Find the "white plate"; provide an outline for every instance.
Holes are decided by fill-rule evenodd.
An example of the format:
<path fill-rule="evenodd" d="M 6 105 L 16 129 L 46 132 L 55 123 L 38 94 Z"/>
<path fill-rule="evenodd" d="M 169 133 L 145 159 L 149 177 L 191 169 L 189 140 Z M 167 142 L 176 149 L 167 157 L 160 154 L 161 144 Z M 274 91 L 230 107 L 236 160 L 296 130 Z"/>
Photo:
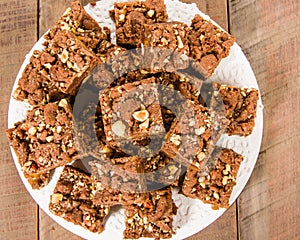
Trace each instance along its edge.
<path fill-rule="evenodd" d="M 122 239 L 122 234 L 125 227 L 123 209 L 114 209 L 107 219 L 104 232 L 99 235 L 91 232 L 81 227 L 68 222 L 63 219 L 52 214 L 48 209 L 49 199 L 61 172 L 62 168 L 56 169 L 53 177 L 49 184 L 41 190 L 32 190 L 29 184 L 22 174 L 21 169 L 14 151 L 12 149 L 13 158 L 21 178 L 28 191 L 40 207 L 55 221 L 63 227 L 85 239 Z M 230 199 L 230 205 L 234 202 L 242 191 L 250 177 L 255 165 L 258 156 L 261 143 L 263 128 L 263 106 L 260 98 L 258 103 L 256 123 L 253 133 L 249 137 L 244 137 L 223 135 L 218 143 L 219 146 L 230 148 L 243 155 L 245 159 L 242 163 L 237 178 L 237 184 L 234 188 L 233 193 Z M 177 240 L 183 239 L 192 235 L 200 231 L 212 223 L 224 213 L 226 209 L 212 210 L 210 205 L 204 204 L 199 200 L 191 199 L 178 194 L 175 189 L 173 192 L 173 198 L 178 208 L 178 213 L 175 217 L 173 226 L 176 233 L 172 239 Z M 253 87 L 258 89 L 258 85 L 256 79 L 249 63 L 239 46 L 235 42 L 228 57 L 222 60 L 211 79 L 223 83 L 240 87 Z M 197 8 L 196 4 L 189 4 L 183 3 L 177 0 L 165 0 L 169 17 L 169 21 L 182 21 L 189 25 L 195 14 L 199 14 L 208 19 L 210 18 L 205 15 Z M 96 6 L 87 5 L 85 8 L 102 26 L 108 26 L 112 31 L 112 41 L 115 41 L 115 29 L 114 24 L 109 17 L 108 10 L 112 8 L 114 0 L 98 1 Z M 8 117 L 8 127 L 12 128 L 15 122 L 25 119 L 26 111 L 30 106 L 26 103 L 17 101 L 11 97 L 10 101 Z M 36 49 L 42 49 L 42 45 L 43 39 L 41 38 L 34 46 L 31 51 L 27 56 L 20 70 L 15 82 L 13 90 L 16 88 L 18 80 L 21 76 L 22 72 L 29 60 L 32 51 Z"/>

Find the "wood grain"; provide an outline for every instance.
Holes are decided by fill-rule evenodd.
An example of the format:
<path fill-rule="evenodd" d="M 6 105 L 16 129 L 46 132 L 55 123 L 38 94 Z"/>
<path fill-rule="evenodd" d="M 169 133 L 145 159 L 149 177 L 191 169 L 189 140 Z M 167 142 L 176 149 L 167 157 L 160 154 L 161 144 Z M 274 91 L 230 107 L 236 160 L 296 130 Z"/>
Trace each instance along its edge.
<path fill-rule="evenodd" d="M 300 211 L 299 191 L 300 169 L 299 163 L 300 145 L 300 125 L 298 121 L 300 114 L 300 67 L 299 63 L 300 57 L 299 52 L 300 40 L 299 1 L 295 0 L 282 1 L 278 0 L 230 0 L 231 29 L 251 63 L 261 89 L 264 106 L 264 134 L 260 157 L 250 181 L 239 199 L 239 239 L 299 239 Z"/>
<path fill-rule="evenodd" d="M 0 0 L 0 86 L 1 84 L 0 94 L 1 98 L 0 103 L 0 117 L 1 121 L 0 128 L 0 142 L 1 146 L 0 157 L 1 161 L 0 170 L 0 239 L 16 239 L 29 240 L 37 238 L 37 220 L 36 216 L 37 210 L 36 205 L 26 190 L 20 179 L 14 164 L 10 151 L 5 132 L 7 125 L 7 115 L 9 99 L 13 83 L 26 54 L 37 39 L 37 6 L 36 1 L 30 0 L 17 1 L 17 0 L 8 1 Z"/>

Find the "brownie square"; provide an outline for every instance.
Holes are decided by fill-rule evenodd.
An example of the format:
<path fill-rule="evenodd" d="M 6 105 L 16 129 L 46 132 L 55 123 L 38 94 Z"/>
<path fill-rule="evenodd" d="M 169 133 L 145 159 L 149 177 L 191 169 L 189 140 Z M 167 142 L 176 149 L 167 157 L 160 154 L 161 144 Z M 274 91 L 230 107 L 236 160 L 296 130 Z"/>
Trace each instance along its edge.
<path fill-rule="evenodd" d="M 63 218 L 68 221 L 81 226 L 88 230 L 92 232 L 101 233 L 104 228 L 103 223 L 110 210 L 109 206 L 95 206 L 92 201 L 92 191 L 93 186 L 90 175 L 86 174 L 75 168 L 71 166 L 65 166 L 65 167 L 57 183 L 53 193 L 50 199 L 49 210 L 54 214 Z"/>
<path fill-rule="evenodd" d="M 119 149 L 124 146 L 128 151 L 135 150 L 139 151 L 141 148 L 138 146 L 135 147 L 133 143 L 138 143 L 141 145 L 147 145 L 149 138 L 154 139 L 162 140 L 165 133 L 161 112 L 158 99 L 158 93 L 155 85 L 155 78 L 150 78 L 135 82 L 126 84 L 112 88 L 107 89 L 104 94 L 100 94 L 100 101 L 103 118 L 104 129 L 106 137 L 106 141 L 112 148 Z M 152 142 L 151 145 L 159 150 L 160 147 Z M 130 155 L 137 155 L 138 151 L 133 154 L 130 151 Z M 127 148 L 127 144 L 130 146 Z"/>
<path fill-rule="evenodd" d="M 45 36 L 46 41 L 47 39 L 46 46 L 54 37 L 58 31 L 66 30 L 72 32 L 77 38 L 79 40 L 89 49 L 98 54 L 98 46 L 101 42 L 106 40 L 109 41 L 110 39 L 110 31 L 107 27 L 103 27 L 99 26 L 98 22 L 86 12 L 78 0 L 71 3 L 71 5 L 54 25 L 50 28 L 49 32 Z"/>
<path fill-rule="evenodd" d="M 124 239 L 137 239 L 141 237 L 146 237 L 158 239 L 163 238 L 161 239 L 171 238 L 173 233 L 172 227 L 173 217 L 177 212 L 177 208 L 172 199 L 172 193 L 170 188 L 166 188 L 168 189 L 155 191 L 147 194 L 147 199 L 143 202 L 139 204 L 134 204 L 125 206 L 125 220 L 126 228 L 124 232 Z"/>
<path fill-rule="evenodd" d="M 156 70 L 160 69 L 164 71 L 173 72 L 179 69 L 186 69 L 189 65 L 189 52 L 188 39 L 187 39 L 189 28 L 186 24 L 178 22 L 166 22 L 168 23 L 163 23 L 145 24 L 141 42 L 138 47 L 142 47 L 141 53 L 144 57 L 144 64 L 152 69 Z"/>
<path fill-rule="evenodd" d="M 192 167 L 189 168 L 186 175 L 183 183 L 182 190 L 183 194 L 189 197 L 193 198 L 197 198 L 203 201 L 203 202 L 212 204 L 214 208 L 229 208 L 229 200 L 232 193 L 233 188 L 236 184 L 236 179 L 240 165 L 243 160 L 243 156 L 229 149 L 223 149 L 217 154 L 213 154 L 211 159 L 214 163 L 212 168 L 209 172 L 204 174 L 200 171 Z"/>
<path fill-rule="evenodd" d="M 33 53 L 27 65 L 24 70 L 20 79 L 19 78 L 17 89 L 13 92 L 13 97 L 18 100 L 27 102 L 31 104 L 31 105 L 35 105 L 46 104 L 50 102 L 57 101 L 60 99 L 68 97 L 68 95 L 61 92 L 47 77 L 42 74 L 48 62 L 53 60 L 53 57 L 48 53 L 44 51 L 41 52 L 36 50 Z"/>
<path fill-rule="evenodd" d="M 209 111 L 207 108 L 201 105 L 193 103 L 192 101 L 187 101 L 189 109 L 190 107 L 190 112 L 186 112 L 181 116 L 177 117 L 172 124 L 170 131 L 166 134 L 164 144 L 163 142 L 162 152 L 171 158 L 179 162 L 185 166 L 189 166 L 191 164 L 197 168 L 200 169 L 205 165 L 206 161 L 210 154 L 213 148 L 213 144 L 211 140 L 212 128 L 212 122 Z"/>
<path fill-rule="evenodd" d="M 213 73 L 215 69 L 223 58 L 227 57 L 231 48 L 235 41 L 234 37 L 222 30 L 211 22 L 204 19 L 199 15 L 197 14 L 192 21 L 191 28 L 188 38 L 189 38 L 190 52 L 190 56 L 196 61 L 193 67 L 206 77 L 210 77 Z"/>
<path fill-rule="evenodd" d="M 50 103 L 44 106 L 37 106 L 32 109 L 27 111 L 26 121 L 17 123 L 14 128 L 7 130 L 8 139 L 16 154 L 25 176 L 29 176 L 32 177 L 40 174 L 44 174 L 55 168 L 66 164 L 79 157 L 74 144 L 72 129 L 73 128 L 72 113 L 71 109 L 66 99 L 63 99 L 59 102 Z"/>
<path fill-rule="evenodd" d="M 144 193 L 146 190 L 146 186 L 143 173 L 144 171 L 143 164 L 143 160 L 139 158 L 135 157 L 122 157 L 120 158 L 105 159 L 103 158 L 99 159 L 96 161 L 91 161 L 90 164 L 92 168 L 92 174 L 94 178 L 93 185 L 94 183 L 94 187 L 93 196 L 94 194 L 93 203 L 96 205 L 111 205 L 109 206 L 118 205 L 129 205 L 129 204 L 142 202 L 145 198 Z"/>
<path fill-rule="evenodd" d="M 142 38 L 142 43 L 144 47 L 159 48 L 169 49 L 176 50 L 181 53 L 188 55 L 189 53 L 189 49 L 187 36 L 188 34 L 189 28 L 186 24 L 178 22 L 169 22 L 165 23 L 158 23 L 148 24 L 144 25 L 144 32 Z"/>
<path fill-rule="evenodd" d="M 116 28 L 117 42 L 118 45 L 132 46 L 136 46 L 139 42 L 141 38 L 141 34 L 143 33 L 143 25 L 146 24 L 160 22 L 165 22 L 168 17 L 166 11 L 166 7 L 163 0 L 155 0 L 153 1 L 149 0 L 144 1 L 124 2 L 114 4 L 114 9 L 111 13 L 111 15 L 116 24 Z"/>
<path fill-rule="evenodd" d="M 226 129 L 226 133 L 231 136 L 232 135 L 249 136 L 252 132 L 255 125 L 255 120 L 257 107 L 258 95 L 258 90 L 253 88 L 240 88 L 232 86 L 228 86 L 221 84 L 217 83 L 213 83 L 213 91 L 211 103 L 211 109 L 216 108 L 216 104 L 220 102 L 224 105 L 224 109 L 226 118 L 228 119 L 229 123 Z"/>
<path fill-rule="evenodd" d="M 58 88 L 64 93 L 72 95 L 76 94 L 84 79 L 89 75 L 91 71 L 100 61 L 93 52 L 87 49 L 88 48 L 69 31 L 58 31 L 55 35 L 49 42 L 48 46 L 45 51 L 53 56 L 43 65 L 47 68 L 43 70 L 43 75 L 49 79 L 53 85 L 54 85 Z"/>

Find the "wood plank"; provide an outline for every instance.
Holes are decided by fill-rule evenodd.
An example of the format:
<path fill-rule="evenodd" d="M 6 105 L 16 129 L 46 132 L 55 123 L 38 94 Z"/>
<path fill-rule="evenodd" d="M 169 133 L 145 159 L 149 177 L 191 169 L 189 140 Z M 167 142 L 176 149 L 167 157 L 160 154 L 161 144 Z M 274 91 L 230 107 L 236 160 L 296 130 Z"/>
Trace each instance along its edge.
<path fill-rule="evenodd" d="M 5 132 L 7 125 L 7 113 L 10 96 L 13 83 L 26 54 L 30 49 L 36 40 L 37 32 L 37 1 L 29 0 L 20 1 L 16 0 L 10 1 L 0 1 L 0 83 L 1 87 L 0 92 L 1 99 L 0 100 L 0 143 L 2 147 L 0 153 L 1 164 L 0 169 L 0 225 L 1 239 L 23 239 L 28 240 L 37 238 L 37 221 L 36 214 L 37 210 L 36 205 L 25 188 L 20 179 L 12 158 Z"/>
<path fill-rule="evenodd" d="M 41 240 L 45 239 L 54 240 L 77 240 L 81 239 L 81 238 L 75 235 L 64 228 L 62 227 L 51 219 L 50 219 L 48 215 L 41 210 L 40 209 L 39 215 L 40 229 L 40 238 Z"/>
<path fill-rule="evenodd" d="M 252 66 L 261 89 L 265 109 L 264 114 L 265 121 L 263 142 L 259 159 L 249 183 L 239 199 L 239 239 L 299 239 L 300 212 L 299 189 L 300 172 L 299 164 L 300 126 L 298 121 L 300 113 L 300 93 L 299 36 L 300 27 L 299 20 L 299 1 L 295 0 L 282 1 L 278 0 L 230 0 L 230 7 L 231 29 L 248 58 Z"/>

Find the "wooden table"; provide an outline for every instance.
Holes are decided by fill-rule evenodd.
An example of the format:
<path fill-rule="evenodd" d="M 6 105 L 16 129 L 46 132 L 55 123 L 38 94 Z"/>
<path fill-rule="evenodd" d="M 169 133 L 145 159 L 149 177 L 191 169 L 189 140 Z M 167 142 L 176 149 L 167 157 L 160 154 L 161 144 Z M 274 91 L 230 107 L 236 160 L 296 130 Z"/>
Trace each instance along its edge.
<path fill-rule="evenodd" d="M 221 218 L 201 232 L 187 239 L 193 240 L 200 239 L 247 239 L 251 240 L 260 239 L 300 239 L 300 122 L 300 16 L 300 0 L 197 0 L 197 4 L 201 10 L 209 15 L 224 28 L 229 30 L 236 38 L 249 60 L 256 75 L 261 90 L 264 107 L 264 136 L 259 158 L 251 178 L 243 192 L 236 202 Z M 59 226 L 40 210 L 28 193 L 21 182 L 13 162 L 4 131 L 7 126 L 7 115 L 9 99 L 13 83 L 26 54 L 31 48 L 35 42 L 63 12 L 66 7 L 70 4 L 71 0 L 0 0 L 0 79 L 1 87 L 0 102 L 1 120 L 0 143 L 1 147 L 0 156 L 1 161 L 0 170 L 0 239 L 15 239 L 30 240 L 34 239 L 51 240 L 81 239 Z M 89 1 L 83 1 L 84 5 Z"/>

